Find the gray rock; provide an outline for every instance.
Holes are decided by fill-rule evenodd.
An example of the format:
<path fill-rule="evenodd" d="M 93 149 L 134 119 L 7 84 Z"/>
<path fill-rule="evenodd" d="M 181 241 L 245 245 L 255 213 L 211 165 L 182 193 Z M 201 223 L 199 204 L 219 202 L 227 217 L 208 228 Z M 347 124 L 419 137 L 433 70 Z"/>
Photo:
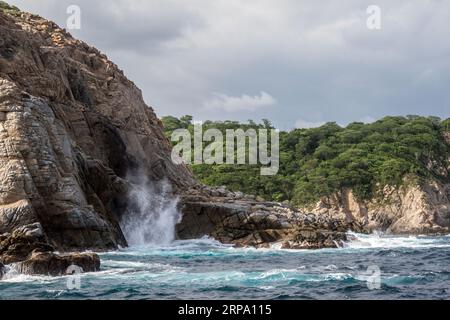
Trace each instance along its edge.
<path fill-rule="evenodd" d="M 244 193 L 239 191 L 237 192 L 235 192 L 234 195 L 235 198 L 239 199 L 244 197 Z"/>
<path fill-rule="evenodd" d="M 341 232 L 331 230 L 327 226 L 335 221 L 331 219 L 325 219 L 318 221 L 314 215 L 306 215 L 291 208 L 272 202 L 259 202 L 255 200 L 237 200 L 233 197 L 224 199 L 220 199 L 203 194 L 201 189 L 199 193 L 186 194 L 181 198 L 183 216 L 182 221 L 177 226 L 177 235 L 179 239 L 192 239 L 204 236 L 210 236 L 222 242 L 239 246 L 267 247 L 274 244 L 280 243 L 284 248 L 303 249 L 334 248 L 339 243 L 346 240 L 346 232 L 351 226 Z"/>
<path fill-rule="evenodd" d="M 17 264 L 16 268 L 21 274 L 38 275 L 60 276 L 68 274 L 72 270 L 68 267 L 75 266 L 79 270 L 85 272 L 94 272 L 100 270 L 100 260 L 97 254 L 91 253 L 80 253 L 59 255 L 51 252 L 38 252 L 32 254 L 28 259 Z"/>
<path fill-rule="evenodd" d="M 209 235 L 225 243 L 262 247 L 278 242 L 309 248 L 332 246 L 333 239 L 342 239 L 341 233 L 332 233 L 317 221 L 306 221 L 302 213 L 258 197 L 229 192 L 225 187 L 213 188 L 201 186 L 194 178 L 190 168 L 172 163 L 170 141 L 164 136 L 162 124 L 150 107 L 145 104 L 141 92 L 118 67 L 97 50 L 74 38 L 51 22 L 25 14 L 10 16 L 0 10 L 0 39 L 11 44 L 14 59 L 0 59 L 0 235 L 0 258 L 4 264 L 19 263 L 23 272 L 28 273 L 59 275 L 69 263 L 79 263 L 85 271 L 98 270 L 98 258 L 94 255 L 55 255 L 52 251 L 69 252 L 89 249 L 100 250 L 113 249 L 127 244 L 119 224 L 133 206 L 128 197 L 131 186 L 143 175 L 151 181 L 169 180 L 175 194 L 180 195 L 183 218 L 177 229 L 179 238 L 183 239 Z M 4 70 L 13 75 L 4 77 Z"/>
<path fill-rule="evenodd" d="M 43 251 L 53 249 L 63 252 L 90 249 L 100 250 L 113 249 L 127 244 L 119 224 L 122 216 L 128 213 L 129 204 L 127 198 L 131 181 L 127 179 L 129 173 L 137 169 L 150 180 L 168 179 L 175 191 L 180 192 L 198 184 L 187 166 L 174 164 L 171 159 L 171 144 L 163 133 L 162 124 L 151 108 L 146 105 L 138 88 L 126 78 L 121 70 L 97 50 L 77 40 L 51 22 L 34 18 L 30 14 L 8 15 L 0 10 L 0 39 L 10 45 L 15 54 L 14 59 L 0 59 L 0 234 L 8 234 L 0 239 L 0 256 L 10 261 L 24 261 L 35 248 Z M 15 77 L 4 76 L 4 70 L 9 70 Z"/>
<path fill-rule="evenodd" d="M 1 281 L 3 277 L 6 273 L 6 268 L 0 261 L 0 279 Z"/>

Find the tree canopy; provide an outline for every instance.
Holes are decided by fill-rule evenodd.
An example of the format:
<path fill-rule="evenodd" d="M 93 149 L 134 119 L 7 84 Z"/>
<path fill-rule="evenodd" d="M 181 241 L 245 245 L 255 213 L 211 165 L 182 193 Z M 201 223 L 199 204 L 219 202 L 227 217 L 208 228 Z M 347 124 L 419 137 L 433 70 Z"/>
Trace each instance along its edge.
<path fill-rule="evenodd" d="M 450 153 L 450 144 L 445 138 L 445 133 L 450 134 L 450 118 L 442 121 L 438 117 L 402 116 L 385 118 L 369 124 L 355 122 L 343 127 L 331 122 L 317 128 L 292 130 L 280 132 L 280 170 L 276 176 L 260 176 L 259 165 L 193 165 L 192 169 L 197 178 L 205 184 L 216 186 L 224 185 L 233 190 L 261 196 L 269 200 L 282 201 L 286 200 L 300 206 L 312 204 L 324 196 L 330 195 L 345 188 L 351 188 L 359 199 L 370 199 L 377 196 L 378 192 L 386 185 L 399 187 L 408 182 L 420 183 L 428 179 L 449 180 L 448 172 Z M 233 121 L 204 121 L 204 129 L 215 128 L 225 133 L 225 129 L 256 129 L 271 128 L 272 124 L 267 119 L 259 123 L 249 120 L 246 124 Z M 170 137 L 172 130 L 180 128 L 193 129 L 192 117 L 186 116 L 179 119 L 170 116 L 162 118 L 166 135 Z"/>

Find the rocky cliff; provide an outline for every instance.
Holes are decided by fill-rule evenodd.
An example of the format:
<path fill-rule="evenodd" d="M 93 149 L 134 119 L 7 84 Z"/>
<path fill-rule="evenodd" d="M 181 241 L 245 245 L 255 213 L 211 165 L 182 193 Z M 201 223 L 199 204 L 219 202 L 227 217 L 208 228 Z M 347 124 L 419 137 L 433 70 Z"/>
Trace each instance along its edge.
<path fill-rule="evenodd" d="M 116 222 L 127 205 L 123 196 L 127 188 L 126 177 L 129 171 L 138 168 L 146 175 L 155 180 L 167 177 L 176 189 L 195 183 L 186 167 L 173 165 L 170 156 L 170 145 L 161 132 L 161 124 L 152 110 L 144 103 L 140 90 L 111 62 L 97 50 L 73 38 L 53 23 L 27 13 L 18 13 L 14 16 L 0 13 L 0 130 L 1 184 L 0 233 L 9 232 L 18 226 L 40 222 L 56 247 L 71 248 L 95 247 L 112 248 L 126 243 Z"/>
<path fill-rule="evenodd" d="M 431 181 L 421 184 L 407 184 L 399 189 L 387 186 L 383 189 L 382 196 L 370 201 L 359 201 L 350 189 L 345 189 L 329 197 L 322 198 L 315 207 L 307 209 L 319 216 L 328 216 L 335 219 L 350 222 L 357 222 L 366 232 L 379 231 L 396 234 L 448 234 L 450 230 L 450 185 L 436 181 Z"/>
<path fill-rule="evenodd" d="M 60 256 L 50 253 L 56 250 L 63 252 L 78 251 L 86 249 L 105 250 L 128 245 L 120 227 L 123 216 L 129 214 L 133 207 L 127 195 L 135 182 L 132 177 L 138 172 L 152 181 L 169 180 L 174 193 L 182 195 L 180 206 L 184 216 L 178 228 L 179 239 L 209 235 L 228 243 L 261 246 L 273 242 L 283 242 L 286 247 L 314 248 L 336 246 L 336 241 L 345 240 L 346 226 L 329 224 L 279 205 L 219 192 L 198 185 L 187 166 L 172 164 L 170 142 L 163 136 L 162 125 L 151 108 L 146 105 L 139 90 L 114 63 L 96 49 L 76 39 L 55 24 L 40 17 L 3 6 L 0 10 L 0 262 L 5 264 L 16 263 L 22 272 L 60 274 L 71 264 L 78 263 L 87 271 L 98 270 L 98 258 L 93 254 L 69 254 Z"/>
<path fill-rule="evenodd" d="M 395 234 L 450 234 L 450 186 L 448 182 L 450 177 L 450 167 L 440 167 L 431 162 L 428 165 L 431 170 L 438 173 L 435 177 L 419 182 L 409 178 L 405 177 L 403 186 L 399 187 L 385 186 L 380 194 L 372 200 L 366 201 L 358 200 L 351 189 L 344 189 L 328 197 L 323 198 L 313 207 L 301 208 L 317 215 L 348 222 L 353 225 L 357 225 L 365 232 L 380 231 Z M 444 131 L 444 140 L 450 145 L 450 132 Z"/>
<path fill-rule="evenodd" d="M 7 263 L 25 259 L 32 250 L 46 251 L 53 249 L 68 251 L 88 248 L 111 249 L 127 245 L 118 222 L 128 207 L 126 194 L 131 182 L 127 180 L 127 174 L 136 169 L 156 181 L 167 177 L 176 191 L 195 183 L 189 170 L 183 166 L 174 166 L 170 158 L 170 145 L 162 133 L 160 121 L 144 102 L 140 91 L 116 66 L 97 50 L 72 37 L 53 23 L 34 15 L 18 11 L 0 10 L 0 254 Z"/>

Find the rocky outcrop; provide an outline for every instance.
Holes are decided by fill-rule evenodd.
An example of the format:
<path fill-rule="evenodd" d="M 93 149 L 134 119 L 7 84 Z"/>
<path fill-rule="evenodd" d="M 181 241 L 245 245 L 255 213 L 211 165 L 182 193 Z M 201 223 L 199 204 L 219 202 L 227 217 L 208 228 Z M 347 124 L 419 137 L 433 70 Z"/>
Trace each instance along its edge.
<path fill-rule="evenodd" d="M 11 234 L 4 234 L 0 236 L 0 256 L 3 263 L 7 264 L 14 263 L 26 260 L 32 252 L 42 252 L 55 251 L 54 247 L 50 245 L 48 240 L 44 234 L 41 226 L 38 222 L 34 224 L 23 226 L 16 229 Z"/>
<path fill-rule="evenodd" d="M 385 187 L 380 197 L 371 201 L 359 201 L 349 189 L 342 190 L 339 194 L 324 198 L 313 208 L 307 208 L 319 216 L 327 216 L 349 222 L 356 222 L 364 227 L 366 232 L 377 231 L 398 234 L 448 234 L 450 230 L 450 185 L 434 181 L 419 185 L 410 183 L 401 188 Z"/>
<path fill-rule="evenodd" d="M 2 192 L 0 198 L 0 233 L 8 232 L 21 225 L 40 222 L 45 232 L 57 248 L 111 248 L 126 244 L 117 222 L 127 206 L 124 194 L 129 183 L 126 179 L 128 172 L 137 168 L 152 179 L 168 178 L 174 187 L 179 189 L 194 183 L 191 173 L 185 166 L 175 166 L 170 159 L 170 145 L 161 130 L 161 124 L 151 109 L 144 102 L 140 91 L 123 74 L 119 69 L 97 50 L 73 38 L 53 23 L 26 13 L 14 17 L 0 13 L 0 35 L 3 51 L 11 54 L 0 56 L 0 171 Z"/>
<path fill-rule="evenodd" d="M 84 272 L 91 272 L 100 270 L 100 260 L 97 254 L 91 253 L 69 253 L 61 255 L 54 253 L 55 247 L 51 246 L 39 223 L 23 226 L 16 229 L 10 234 L 4 234 L 0 236 L 0 257 L 3 263 L 8 264 L 15 264 L 15 270 L 24 274 L 33 274 L 57 276 L 66 274 L 69 266 L 74 265 Z M 0 261 L 0 280 L 6 272 L 6 270 Z"/>
<path fill-rule="evenodd" d="M 401 187 L 384 186 L 373 199 L 364 201 L 357 199 L 351 189 L 347 188 L 341 190 L 328 197 L 324 197 L 316 204 L 308 207 L 300 208 L 320 216 L 326 216 L 362 226 L 365 232 L 380 231 L 395 234 L 450 234 L 450 171 L 450 158 L 446 165 L 429 160 L 427 166 L 431 175 L 427 180 L 409 176 L 405 177 Z M 444 130 L 443 135 L 445 142 L 450 145 L 450 132 Z"/>
<path fill-rule="evenodd" d="M 176 192 L 196 183 L 187 167 L 174 165 L 170 157 L 170 144 L 164 136 L 161 123 L 152 110 L 144 102 L 140 90 L 111 62 L 97 50 L 73 38 L 55 24 L 37 16 L 15 10 L 4 10 L 2 5 L 0 16 L 0 261 L 7 263 L 29 260 L 33 252 L 46 252 L 50 250 L 71 251 L 90 249 L 105 250 L 127 245 L 119 224 L 129 205 L 126 195 L 133 182 L 126 176 L 137 169 L 152 180 L 168 179 Z M 23 270 L 34 270 L 39 268 L 30 267 Z"/>
<path fill-rule="evenodd" d="M 55 24 L 40 17 L 16 10 L 4 10 L 0 7 L 0 261 L 5 264 L 16 263 L 24 273 L 63 274 L 68 264 L 77 263 L 86 271 L 98 270 L 98 258 L 95 254 L 83 255 L 78 254 L 56 255 L 53 251 L 66 252 L 82 251 L 87 249 L 106 250 L 128 245 L 119 224 L 134 206 L 127 197 L 135 182 L 136 171 L 151 181 L 168 180 L 174 192 L 180 195 L 184 217 L 178 228 L 179 238 L 191 238 L 206 235 L 212 236 L 223 242 L 261 247 L 273 243 L 279 243 L 288 248 L 314 248 L 335 246 L 338 241 L 344 240 L 347 226 L 339 222 L 303 214 L 278 204 L 202 187 L 186 166 L 174 164 L 171 159 L 171 145 L 163 133 L 162 124 L 153 111 L 143 100 L 141 92 L 104 54 L 73 37 Z"/>
<path fill-rule="evenodd" d="M 32 253 L 28 259 L 17 264 L 15 267 L 17 271 L 23 274 L 43 275 L 52 276 L 60 276 L 73 274 L 75 272 L 94 272 L 100 270 L 100 260 L 97 254 L 89 253 L 84 253 L 64 254 L 60 255 L 50 252 L 35 252 L 37 253 Z M 73 265 L 74 269 L 71 268 Z"/>
<path fill-rule="evenodd" d="M 283 248 L 302 249 L 333 248 L 339 246 L 342 242 L 347 240 L 346 235 L 347 230 L 362 230 L 357 222 L 348 223 L 340 219 L 334 219 L 323 216 L 302 213 L 289 207 L 278 203 L 268 202 L 238 193 L 229 192 L 222 188 L 217 189 L 204 187 L 196 192 L 192 191 L 181 198 L 183 217 L 181 222 L 177 227 L 177 234 L 180 239 L 189 239 L 201 237 L 206 235 L 214 238 L 222 242 L 239 246 L 268 247 L 276 244 Z"/>

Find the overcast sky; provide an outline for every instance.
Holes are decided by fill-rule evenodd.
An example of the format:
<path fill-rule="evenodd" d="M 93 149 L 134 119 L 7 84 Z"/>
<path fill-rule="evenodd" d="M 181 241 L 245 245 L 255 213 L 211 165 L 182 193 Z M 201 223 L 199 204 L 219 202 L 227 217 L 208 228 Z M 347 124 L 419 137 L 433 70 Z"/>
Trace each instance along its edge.
<path fill-rule="evenodd" d="M 414 114 L 450 117 L 450 1 L 442 0 L 343 0 L 300 1 L 295 0 L 98 0 L 6 0 L 24 10 L 40 14 L 64 27 L 68 18 L 67 7 L 73 3 L 81 8 L 81 30 L 69 30 L 75 36 L 98 48 L 105 53 L 142 89 L 146 102 L 154 108 L 159 116 L 192 114 L 196 120 L 215 119 L 243 120 L 269 118 L 281 129 L 313 126 L 328 121 L 336 121 L 341 124 L 356 121 L 372 121 L 386 115 L 401 115 Z M 367 7 L 372 4 L 381 7 L 381 30 L 369 30 L 366 23 L 368 16 Z"/>

